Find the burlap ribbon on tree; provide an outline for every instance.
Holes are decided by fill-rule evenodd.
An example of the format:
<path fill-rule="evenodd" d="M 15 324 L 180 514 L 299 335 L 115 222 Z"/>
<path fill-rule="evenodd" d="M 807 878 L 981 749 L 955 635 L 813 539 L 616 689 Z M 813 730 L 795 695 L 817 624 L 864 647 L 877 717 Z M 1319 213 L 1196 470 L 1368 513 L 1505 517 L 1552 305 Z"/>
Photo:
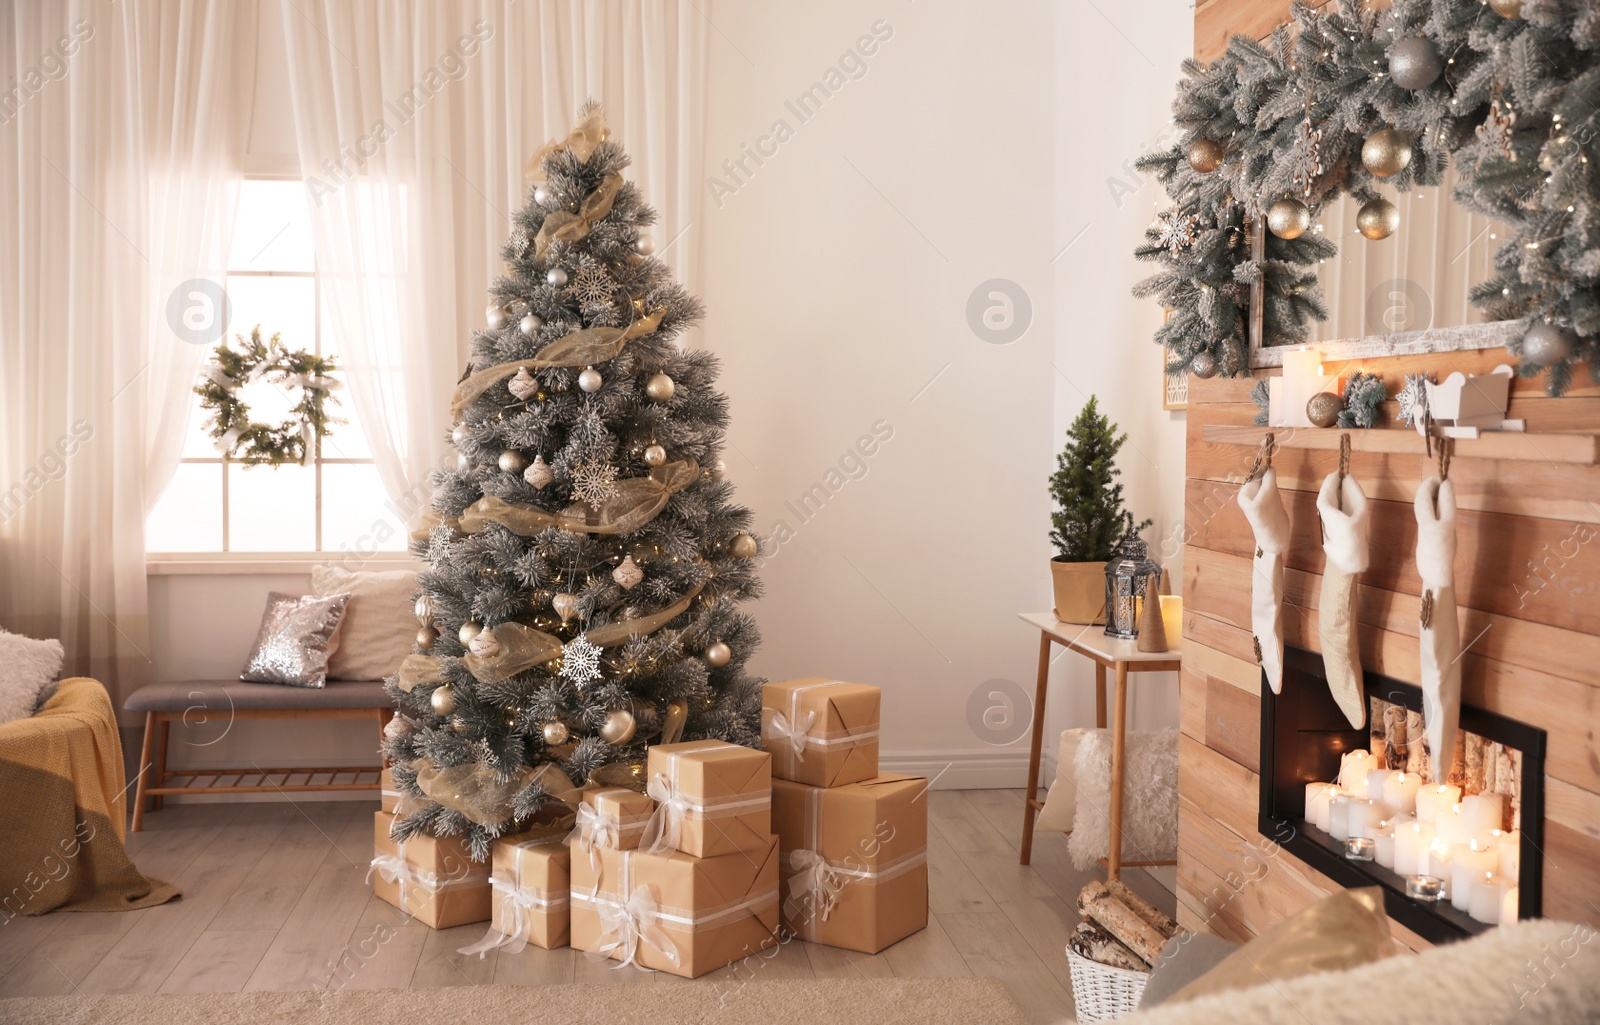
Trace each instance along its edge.
<path fill-rule="evenodd" d="M 430 759 L 420 759 L 412 764 L 416 768 L 418 785 L 428 797 L 444 807 L 457 811 L 478 825 L 493 828 L 509 819 L 512 797 L 532 783 L 537 783 L 553 798 L 570 803 L 577 801 L 579 790 L 563 772 L 548 762 L 536 769 L 523 767 L 508 776 L 503 776 L 494 769 L 476 762 L 443 768 L 436 767 Z"/>
<path fill-rule="evenodd" d="M 398 675 L 398 686 L 402 691 L 409 692 L 419 686 L 437 685 L 447 682 L 448 677 L 444 674 L 440 660 L 436 657 L 413 653 L 402 659 Z"/>
<path fill-rule="evenodd" d="M 565 139 L 551 140 L 535 152 L 525 166 L 525 179 L 529 181 L 543 180 L 543 163 L 548 156 L 563 149 L 569 150 L 579 162 L 587 162 L 597 148 L 609 135 L 601 110 L 597 106 L 587 110 Z"/>
<path fill-rule="evenodd" d="M 480 533 L 490 523 L 497 523 L 520 536 L 532 537 L 547 529 L 556 528 L 580 534 L 624 534 L 633 532 L 651 521 L 665 506 L 672 495 L 693 483 L 700 471 L 694 460 L 683 460 L 656 467 L 648 476 L 631 478 L 617 482 L 614 496 L 595 506 L 578 501 L 555 513 L 529 506 L 515 505 L 493 496 L 485 496 L 467 508 L 459 518 L 457 525 L 465 533 Z"/>
<path fill-rule="evenodd" d="M 658 312 L 636 320 L 625 328 L 609 327 L 584 328 L 570 333 L 544 347 L 537 357 L 499 364 L 471 374 L 458 383 L 452 397 L 451 411 L 454 418 L 459 419 L 468 406 L 495 384 L 515 375 L 520 369 L 534 370 L 561 367 L 583 367 L 607 361 L 619 355 L 627 341 L 653 333 L 659 327 L 664 311 Z"/>
<path fill-rule="evenodd" d="M 546 216 L 535 239 L 535 253 L 541 260 L 546 257 L 552 245 L 557 242 L 575 242 L 587 237 L 594 223 L 604 218 L 610 211 L 623 182 L 622 176 L 613 173 L 605 176 L 597 187 L 585 197 L 578 211 L 557 210 Z"/>

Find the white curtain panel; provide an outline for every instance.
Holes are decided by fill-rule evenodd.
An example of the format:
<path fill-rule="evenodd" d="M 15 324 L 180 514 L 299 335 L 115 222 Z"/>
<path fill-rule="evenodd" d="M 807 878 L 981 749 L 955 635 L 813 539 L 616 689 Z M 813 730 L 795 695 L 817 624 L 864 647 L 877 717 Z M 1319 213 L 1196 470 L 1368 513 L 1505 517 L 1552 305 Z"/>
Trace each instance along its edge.
<path fill-rule="evenodd" d="M 399 509 L 411 516 L 425 508 L 428 473 L 448 459 L 449 395 L 465 363 L 471 331 L 483 327 L 488 284 L 504 269 L 498 254 L 525 199 L 524 163 L 541 144 L 568 131 L 586 98 L 603 104 L 613 136 L 627 147 L 634 162 L 630 174 L 662 216 L 655 230 L 659 253 L 692 289 L 698 266 L 697 234 L 703 142 L 705 21 L 692 2 L 435 2 L 431 0 L 281 0 L 289 55 L 291 104 L 336 352 L 346 371 L 351 401 L 370 441 L 384 487 Z"/>
<path fill-rule="evenodd" d="M 0 159 L 0 606 L 0 627 L 64 641 L 67 673 L 96 676 L 120 699 L 149 673 L 143 520 L 177 462 L 194 373 L 205 346 L 180 338 L 166 325 L 166 297 L 176 283 L 205 276 L 221 281 L 230 216 L 227 162 L 235 132 L 237 88 L 247 69 L 233 58 L 235 18 L 250 20 L 254 6 L 229 0 L 150 0 L 138 3 L 0 3 Z"/>

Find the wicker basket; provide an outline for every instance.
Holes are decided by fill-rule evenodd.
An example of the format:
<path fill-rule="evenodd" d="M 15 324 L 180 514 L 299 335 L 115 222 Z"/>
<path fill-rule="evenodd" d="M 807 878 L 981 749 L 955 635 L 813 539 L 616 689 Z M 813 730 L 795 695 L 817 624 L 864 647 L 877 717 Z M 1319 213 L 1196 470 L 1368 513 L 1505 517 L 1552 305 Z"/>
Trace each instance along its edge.
<path fill-rule="evenodd" d="M 1135 1012 L 1150 974 L 1105 965 L 1082 956 L 1067 948 L 1066 953 L 1068 959 L 1078 1023 L 1091 1023 L 1118 1019 Z"/>

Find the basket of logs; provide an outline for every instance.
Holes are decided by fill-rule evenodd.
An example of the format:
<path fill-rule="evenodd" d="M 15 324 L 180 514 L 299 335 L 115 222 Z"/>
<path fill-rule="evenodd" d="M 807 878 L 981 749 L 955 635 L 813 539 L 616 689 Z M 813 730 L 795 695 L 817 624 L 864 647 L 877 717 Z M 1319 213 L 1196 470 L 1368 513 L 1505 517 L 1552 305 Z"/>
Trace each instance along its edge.
<path fill-rule="evenodd" d="M 1077 903 L 1082 920 L 1068 939 L 1067 953 L 1078 1022 L 1088 1023 L 1117 1019 L 1131 1014 L 1137 1007 L 1153 966 L 1165 944 L 1180 930 L 1176 922 L 1139 897 L 1118 880 L 1090 882 L 1080 893 Z"/>

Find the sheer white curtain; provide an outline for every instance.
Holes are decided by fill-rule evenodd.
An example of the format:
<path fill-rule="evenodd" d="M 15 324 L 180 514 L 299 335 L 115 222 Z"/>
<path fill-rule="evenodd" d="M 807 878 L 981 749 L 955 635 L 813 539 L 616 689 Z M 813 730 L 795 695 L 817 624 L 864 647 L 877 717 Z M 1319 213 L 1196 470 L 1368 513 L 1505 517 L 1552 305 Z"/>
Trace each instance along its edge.
<path fill-rule="evenodd" d="M 70 672 L 94 675 L 121 697 L 149 671 L 143 519 L 177 461 L 193 377 L 204 347 L 178 338 L 166 323 L 166 293 L 179 281 L 221 274 L 230 219 L 227 156 L 238 119 L 235 90 L 244 70 L 233 57 L 235 18 L 247 19 L 254 6 L 225 0 L 162 0 L 113 4 L 75 2 L 0 4 L 0 81 L 17 87 L 0 97 L 0 545 L 0 626 L 63 640 Z"/>
<path fill-rule="evenodd" d="M 587 97 L 603 103 L 613 136 L 627 147 L 634 162 L 629 174 L 659 211 L 658 250 L 692 289 L 699 259 L 694 223 L 700 211 L 706 23 L 691 2 L 433 2 L 429 0 L 283 0 L 292 103 L 302 170 L 307 180 L 319 263 L 337 351 L 345 366 L 353 408 L 370 440 L 385 489 L 402 511 L 419 512 L 428 474 L 447 455 L 448 397 L 465 361 L 470 334 L 482 325 L 488 284 L 503 268 L 497 256 L 524 196 L 523 166 L 546 140 L 566 133 Z"/>

